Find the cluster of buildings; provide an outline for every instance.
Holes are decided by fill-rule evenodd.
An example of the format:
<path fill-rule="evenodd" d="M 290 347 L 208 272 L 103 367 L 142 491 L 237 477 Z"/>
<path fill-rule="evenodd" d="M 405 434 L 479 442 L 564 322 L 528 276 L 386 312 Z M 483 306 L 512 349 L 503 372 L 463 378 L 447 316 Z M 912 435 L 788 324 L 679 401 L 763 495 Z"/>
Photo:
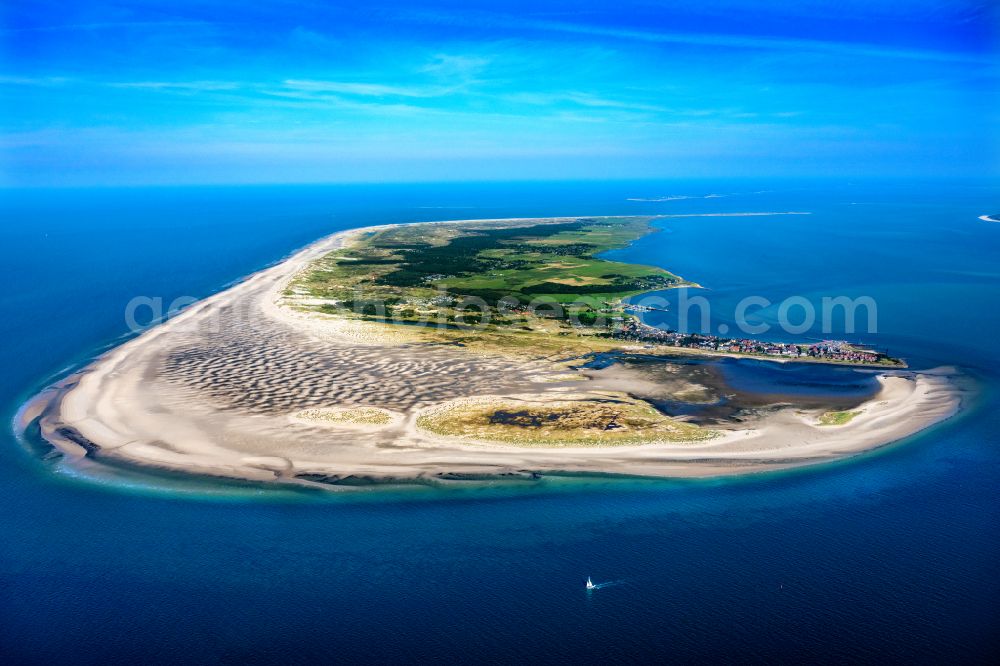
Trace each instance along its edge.
<path fill-rule="evenodd" d="M 864 363 L 876 363 L 887 357 L 883 354 L 875 351 L 857 348 L 843 341 L 825 341 L 808 346 L 805 351 L 807 356 L 815 358 L 828 359 Z"/>
<path fill-rule="evenodd" d="M 449 275 L 437 273 L 424 276 L 421 280 L 425 283 L 430 283 L 435 282 L 441 280 L 449 279 L 454 277 L 453 275 Z"/>
<path fill-rule="evenodd" d="M 773 342 L 742 338 L 726 338 L 717 336 L 675 332 L 645 325 L 635 319 L 628 319 L 613 331 L 612 338 L 709 351 L 792 358 L 806 358 L 859 363 L 878 363 L 887 357 L 883 353 L 857 348 L 844 341 L 825 341 L 809 345 Z"/>

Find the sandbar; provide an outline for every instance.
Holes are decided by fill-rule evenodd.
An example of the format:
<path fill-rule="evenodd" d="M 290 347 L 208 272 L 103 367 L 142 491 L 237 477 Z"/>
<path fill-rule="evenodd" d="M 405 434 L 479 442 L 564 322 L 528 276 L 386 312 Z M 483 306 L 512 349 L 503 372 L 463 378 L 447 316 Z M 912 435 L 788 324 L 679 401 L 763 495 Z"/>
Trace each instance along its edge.
<path fill-rule="evenodd" d="M 391 325 L 378 327 L 302 311 L 289 304 L 285 287 L 313 262 L 373 228 L 336 233 L 210 297 L 109 352 L 40 395 L 27 412 L 39 420 L 41 435 L 70 461 L 86 458 L 200 475 L 334 488 L 368 482 L 443 484 L 453 480 L 535 478 L 549 474 L 612 474 L 657 477 L 705 477 L 744 474 L 828 462 L 870 451 L 909 436 L 954 415 L 961 405 L 961 393 L 949 371 L 879 373 L 879 391 L 852 410 L 859 412 L 844 425 L 822 426 L 819 412 L 785 407 L 747 424 L 713 427 L 712 437 L 609 446 L 524 446 L 432 432 L 421 426 L 423 416 L 455 401 L 521 399 L 525 394 L 541 401 L 586 393 L 601 401 L 619 395 L 622 387 L 600 377 L 586 376 L 549 357 L 475 353 L 451 346 L 414 343 L 404 335 L 393 337 Z"/>

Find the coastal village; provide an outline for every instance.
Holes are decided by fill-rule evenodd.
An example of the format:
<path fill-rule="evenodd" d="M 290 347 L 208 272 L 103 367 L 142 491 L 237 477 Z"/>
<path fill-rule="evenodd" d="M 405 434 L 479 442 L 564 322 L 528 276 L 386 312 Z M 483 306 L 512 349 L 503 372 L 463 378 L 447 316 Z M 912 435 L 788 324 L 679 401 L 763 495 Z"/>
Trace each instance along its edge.
<path fill-rule="evenodd" d="M 890 358 L 887 354 L 873 350 L 860 348 L 847 342 L 829 340 L 808 344 L 773 342 L 744 338 L 732 338 L 672 331 L 646 325 L 636 319 L 626 319 L 610 334 L 616 339 L 721 353 L 733 353 L 803 360 L 818 360 L 862 364 L 902 364 L 898 360 Z"/>

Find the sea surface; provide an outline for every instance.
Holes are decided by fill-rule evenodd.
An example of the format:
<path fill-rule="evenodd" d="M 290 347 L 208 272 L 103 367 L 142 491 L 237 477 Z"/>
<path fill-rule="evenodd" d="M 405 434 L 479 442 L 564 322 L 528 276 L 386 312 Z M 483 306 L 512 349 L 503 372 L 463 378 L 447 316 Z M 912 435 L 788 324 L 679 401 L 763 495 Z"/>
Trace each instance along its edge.
<path fill-rule="evenodd" d="M 430 659 L 510 662 L 731 662 L 996 663 L 1000 648 L 1000 227 L 976 218 L 997 209 L 1000 190 L 986 182 L 640 181 L 597 183 L 99 189 L 0 191 L 0 400 L 6 424 L 0 438 L 0 655 L 5 663 L 110 663 L 411 662 Z M 906 441 L 855 459 L 811 469 L 710 481 L 547 479 L 538 484 L 477 486 L 459 490 L 384 490 L 336 494 L 142 475 L 125 470 L 96 474 L 59 464 L 30 432 L 15 435 L 15 412 L 36 391 L 129 335 L 123 312 L 132 297 L 204 297 L 332 231 L 374 224 L 422 220 L 605 214 L 679 214 L 800 210 L 811 215 L 756 217 L 682 217 L 659 220 L 661 230 L 612 256 L 662 266 L 702 285 L 712 305 L 711 326 L 733 326 L 734 307 L 744 297 L 872 297 L 878 304 L 878 332 L 832 333 L 904 356 L 915 369 L 955 366 L 970 386 L 966 409 L 957 417 Z M 830 372 L 794 366 L 759 373 L 735 363 L 730 380 L 752 390 L 829 385 Z M 776 310 L 764 308 L 756 321 L 777 322 Z M 795 339 L 832 337 L 814 329 Z M 658 202 L 628 200 L 713 195 Z M 603 587 L 585 592 L 587 575 Z"/>

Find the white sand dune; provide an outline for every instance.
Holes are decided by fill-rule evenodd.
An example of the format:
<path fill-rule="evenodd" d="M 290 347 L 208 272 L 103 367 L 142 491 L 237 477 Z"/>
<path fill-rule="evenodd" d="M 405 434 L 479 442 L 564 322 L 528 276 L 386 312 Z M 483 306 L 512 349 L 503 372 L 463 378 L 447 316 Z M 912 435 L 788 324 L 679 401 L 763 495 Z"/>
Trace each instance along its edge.
<path fill-rule="evenodd" d="M 42 435 L 70 458 L 91 457 L 198 474 L 295 483 L 338 483 L 360 479 L 425 480 L 553 472 L 587 472 L 686 477 L 739 474 L 829 461 L 873 449 L 915 433 L 956 413 L 961 396 L 947 373 L 906 373 L 880 377 L 882 391 L 858 409 L 862 412 L 845 426 L 816 426 L 816 415 L 782 409 L 747 430 L 732 430 L 707 442 L 636 446 L 572 448 L 515 447 L 432 436 L 415 427 L 419 411 L 446 401 L 482 395 L 507 395 L 562 390 L 558 382 L 548 385 L 539 379 L 565 377 L 566 370 L 539 359 L 522 361 L 469 354 L 454 348 L 401 343 L 353 330 L 342 322 L 294 311 L 279 304 L 288 281 L 315 259 L 342 245 L 359 229 L 324 238 L 285 261 L 195 305 L 174 318 L 111 351 L 40 398 L 29 413 L 41 415 Z M 376 406 L 396 415 L 385 425 L 312 423 L 295 415 L 309 409 L 333 409 Z"/>

